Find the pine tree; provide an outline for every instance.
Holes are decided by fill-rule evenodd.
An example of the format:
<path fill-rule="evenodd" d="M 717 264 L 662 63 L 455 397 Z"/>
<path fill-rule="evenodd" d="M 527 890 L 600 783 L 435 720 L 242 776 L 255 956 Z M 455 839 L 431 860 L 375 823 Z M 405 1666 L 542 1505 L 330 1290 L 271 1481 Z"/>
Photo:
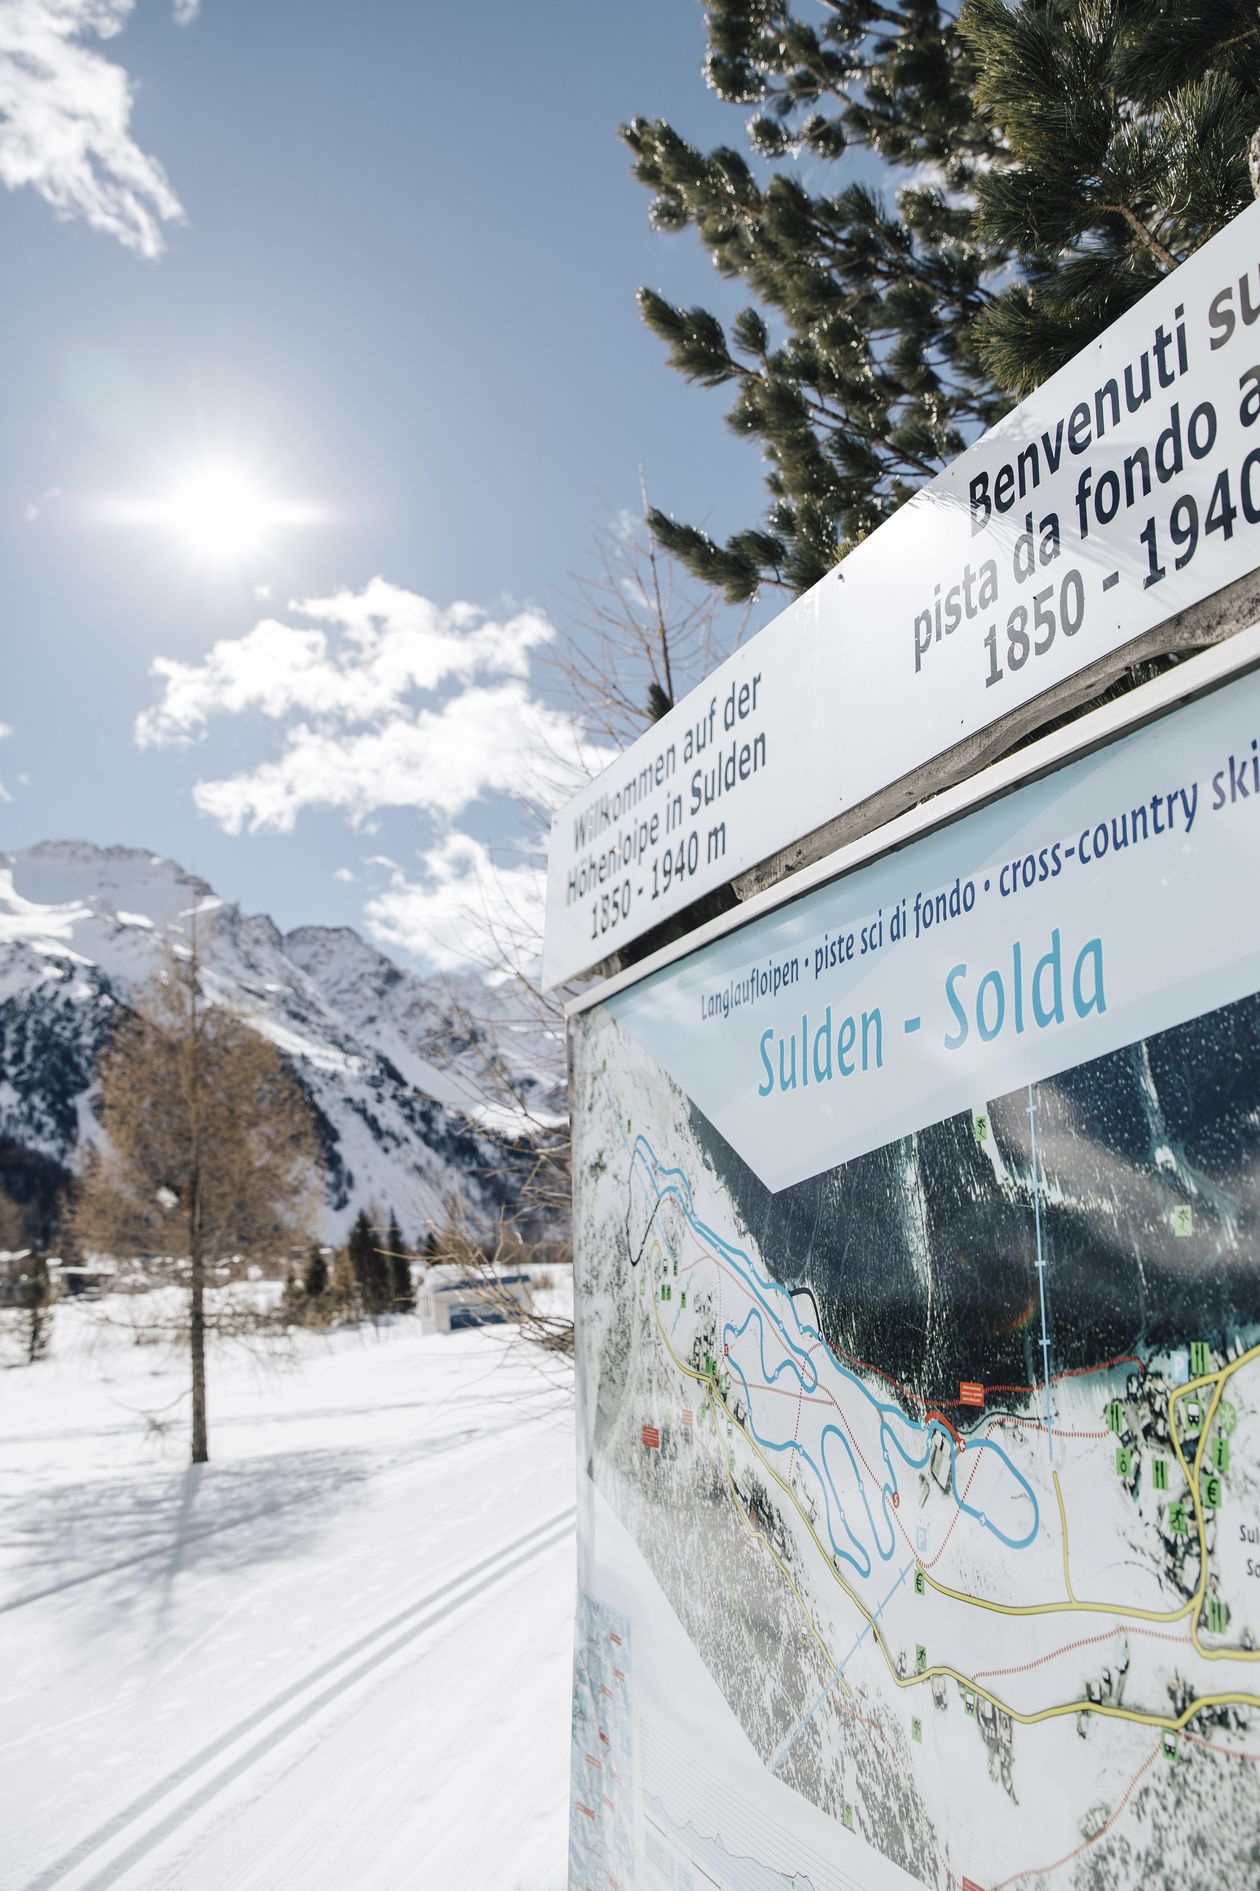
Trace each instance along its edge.
<path fill-rule="evenodd" d="M 348 1250 L 363 1310 L 374 1319 L 389 1310 L 394 1301 L 394 1275 L 389 1249 L 381 1243 L 376 1233 L 376 1212 L 365 1207 L 359 1210 L 348 1237 Z"/>
<path fill-rule="evenodd" d="M 1237 214 L 1254 195 L 1247 157 L 1260 117 L 1260 18 L 1253 0 L 1021 0 L 966 0 L 959 29 L 975 63 L 977 105 L 1000 134 L 1004 160 L 973 182 L 978 210 L 973 224 L 981 244 L 1016 257 L 1022 275 L 979 313 L 974 330 L 979 361 L 998 384 L 1022 396 L 1071 357 Z"/>
<path fill-rule="evenodd" d="M 309 1253 L 303 1281 L 304 1291 L 309 1300 L 318 1300 L 325 1292 L 328 1285 L 328 1269 L 325 1255 L 319 1246 L 313 1244 Z"/>
<path fill-rule="evenodd" d="M 206 1388 L 207 1268 L 226 1254 L 268 1259 L 291 1248 L 314 1212 L 318 1144 L 311 1110 L 276 1048 L 232 1011 L 205 1002 L 200 991 L 200 965 L 195 942 L 188 958 L 171 957 L 134 1012 L 119 1024 L 99 1063 L 99 1107 L 108 1147 L 91 1153 L 74 1202 L 71 1232 L 78 1248 L 120 1256 L 180 1252 L 188 1263 L 192 1438 L 192 1462 L 208 1459 Z"/>
<path fill-rule="evenodd" d="M 982 370 L 971 335 L 976 318 L 992 299 L 985 275 L 1001 260 L 973 232 L 969 197 L 979 168 L 993 162 L 1001 147 L 997 131 L 975 110 L 973 59 L 948 10 L 927 0 L 831 0 L 814 23 L 788 0 L 709 0 L 707 81 L 721 99 L 757 109 L 749 128 L 752 162 L 728 146 L 704 155 L 662 121 L 638 118 L 621 132 L 634 157 L 633 173 L 654 192 L 652 219 L 658 230 L 694 229 L 722 275 L 742 282 L 755 299 L 727 328 L 704 308 L 678 309 L 647 288 L 639 292 L 643 317 L 668 346 L 670 364 L 692 380 L 736 389 L 727 423 L 756 443 L 768 465 L 769 510 L 762 526 L 737 533 L 723 545 L 654 509 L 650 520 L 659 542 L 698 577 L 741 601 L 766 584 L 804 591 L 1006 406 Z M 811 171 L 839 165 L 854 148 L 875 154 L 904 176 L 895 204 L 861 180 L 811 193 L 794 160 L 803 153 Z"/>
<path fill-rule="evenodd" d="M 703 154 L 662 121 L 639 118 L 622 129 L 636 176 L 654 192 L 652 222 L 662 232 L 693 228 L 721 274 L 744 285 L 754 299 L 727 327 L 705 308 L 680 309 L 646 288 L 639 304 L 676 370 L 700 384 L 735 388 L 727 423 L 758 446 L 768 466 L 766 518 L 722 543 L 654 508 L 649 519 L 657 540 L 695 575 L 739 601 L 769 584 L 794 595 L 808 587 L 1011 404 L 1074 354 L 1250 200 L 1249 144 L 1260 122 L 1260 24 L 1251 0 L 967 0 L 959 20 L 930 0 L 825 0 L 808 19 L 792 0 L 706 0 L 709 85 L 724 101 L 753 108 L 750 158 L 727 146 Z M 837 167 L 856 149 L 884 162 L 888 192 L 859 179 L 811 193 L 797 165 Z"/>
<path fill-rule="evenodd" d="M 370 1248 L 371 1227 L 366 1208 L 361 1207 L 352 1223 L 346 1242 L 346 1251 L 351 1262 L 357 1287 L 362 1293 L 366 1280 L 366 1258 Z"/>
<path fill-rule="evenodd" d="M 377 1311 L 375 1287 L 376 1260 L 374 1235 L 371 1215 L 366 1207 L 361 1207 L 356 1216 L 347 1239 L 347 1251 L 352 1267 L 360 1303 L 366 1312 L 373 1313 Z"/>
<path fill-rule="evenodd" d="M 411 1272 L 411 1260 L 395 1213 L 391 1209 L 387 1234 L 387 1255 L 391 1272 L 392 1302 L 396 1311 L 409 1312 L 414 1310 L 415 1298 Z"/>

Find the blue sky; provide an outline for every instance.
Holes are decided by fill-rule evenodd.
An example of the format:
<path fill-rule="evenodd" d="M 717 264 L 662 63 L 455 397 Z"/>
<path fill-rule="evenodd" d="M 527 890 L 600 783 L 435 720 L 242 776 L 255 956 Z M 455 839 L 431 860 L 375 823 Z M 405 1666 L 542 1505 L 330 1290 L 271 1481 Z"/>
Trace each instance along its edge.
<path fill-rule="evenodd" d="M 641 461 L 659 504 L 722 529 L 753 522 L 761 507 L 758 460 L 722 427 L 723 396 L 685 386 L 639 319 L 633 294 L 646 281 L 675 299 L 732 305 L 692 238 L 655 236 L 615 127 L 636 112 L 664 116 L 700 144 L 740 140 L 743 118 L 705 92 L 703 14 L 693 0 L 568 0 L 455 7 L 414 0 L 28 0 L 0 0 L 0 340 L 5 366 L 0 468 L 0 708 L 0 847 L 73 836 L 167 853 L 282 925 L 350 922 L 423 957 L 445 885 L 478 866 L 480 843 L 511 840 L 512 820 L 497 789 L 512 777 L 513 742 L 552 734 L 538 657 L 607 510 L 636 507 Z M 209 563 L 168 516 L 206 470 L 227 467 L 283 513 L 248 554 Z M 77 138 L 97 153 L 88 171 L 66 169 Z M 14 86 L 13 48 L 29 54 Z"/>

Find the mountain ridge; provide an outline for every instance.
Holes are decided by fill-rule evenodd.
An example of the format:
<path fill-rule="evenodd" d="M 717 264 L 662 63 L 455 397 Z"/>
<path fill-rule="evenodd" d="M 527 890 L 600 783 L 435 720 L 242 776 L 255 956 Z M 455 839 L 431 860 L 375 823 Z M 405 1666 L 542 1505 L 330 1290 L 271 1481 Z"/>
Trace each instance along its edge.
<path fill-rule="evenodd" d="M 47 1227 L 56 1193 L 73 1173 L 87 1143 L 102 1136 L 94 1105 L 94 1065 L 119 1008 L 129 1008 L 168 950 L 186 951 L 195 924 L 205 996 L 232 1007 L 281 1050 L 315 1109 L 327 1163 L 321 1234 L 337 1240 L 361 1205 L 395 1212 L 407 1233 L 442 1220 L 454 1199 L 476 1221 L 512 1205 L 536 1126 L 564 1115 L 563 1080 L 554 1047 L 507 988 L 490 987 L 472 973 L 429 979 L 398 964 L 350 927 L 298 926 L 285 934 L 267 914 L 249 914 L 172 859 L 141 848 L 57 839 L 0 854 L 0 1182 Z M 492 1059 L 507 1063 L 515 1098 L 492 1095 L 483 1075 Z"/>

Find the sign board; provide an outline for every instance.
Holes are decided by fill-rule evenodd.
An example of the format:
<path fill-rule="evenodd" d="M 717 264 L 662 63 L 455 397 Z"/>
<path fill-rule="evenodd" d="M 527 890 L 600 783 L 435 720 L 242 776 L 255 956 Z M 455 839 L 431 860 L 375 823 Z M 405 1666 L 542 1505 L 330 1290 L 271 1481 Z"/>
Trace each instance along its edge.
<path fill-rule="evenodd" d="M 653 727 L 555 817 L 549 857 L 543 980 L 551 986 L 578 974 L 735 875 L 1260 564 L 1260 204 L 1253 205 L 958 459 Z"/>
<path fill-rule="evenodd" d="M 1166 1891 L 1233 1882 L 1260 1825 L 1260 692 L 1255 670 L 1089 754 L 1108 711 L 1079 723 L 1077 760 L 850 872 L 776 904 L 579 1010 L 571 1020 L 581 1589 L 574 1690 L 570 1887 L 956 1891 L 957 1886 Z"/>

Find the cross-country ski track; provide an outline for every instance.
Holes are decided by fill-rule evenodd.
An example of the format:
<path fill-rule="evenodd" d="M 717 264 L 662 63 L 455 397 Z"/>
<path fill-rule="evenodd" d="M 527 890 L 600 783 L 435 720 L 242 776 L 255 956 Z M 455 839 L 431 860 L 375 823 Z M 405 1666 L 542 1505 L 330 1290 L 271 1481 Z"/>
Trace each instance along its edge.
<path fill-rule="evenodd" d="M 333 1336 L 295 1373 L 219 1372 L 220 1459 L 196 1471 L 178 1464 L 178 1440 L 156 1465 L 151 1447 L 91 1423 L 91 1377 L 72 1377 L 73 1347 L 18 1405 L 11 1372 L 2 1387 L 15 1422 L 0 1453 L 0 1656 L 7 1679 L 0 1735 L 1 1891 L 319 1891 L 475 1884 L 496 1891 L 559 1891 L 564 1872 L 574 1541 L 571 1404 L 566 1381 L 490 1333 L 426 1339 L 405 1322 L 378 1336 Z"/>

